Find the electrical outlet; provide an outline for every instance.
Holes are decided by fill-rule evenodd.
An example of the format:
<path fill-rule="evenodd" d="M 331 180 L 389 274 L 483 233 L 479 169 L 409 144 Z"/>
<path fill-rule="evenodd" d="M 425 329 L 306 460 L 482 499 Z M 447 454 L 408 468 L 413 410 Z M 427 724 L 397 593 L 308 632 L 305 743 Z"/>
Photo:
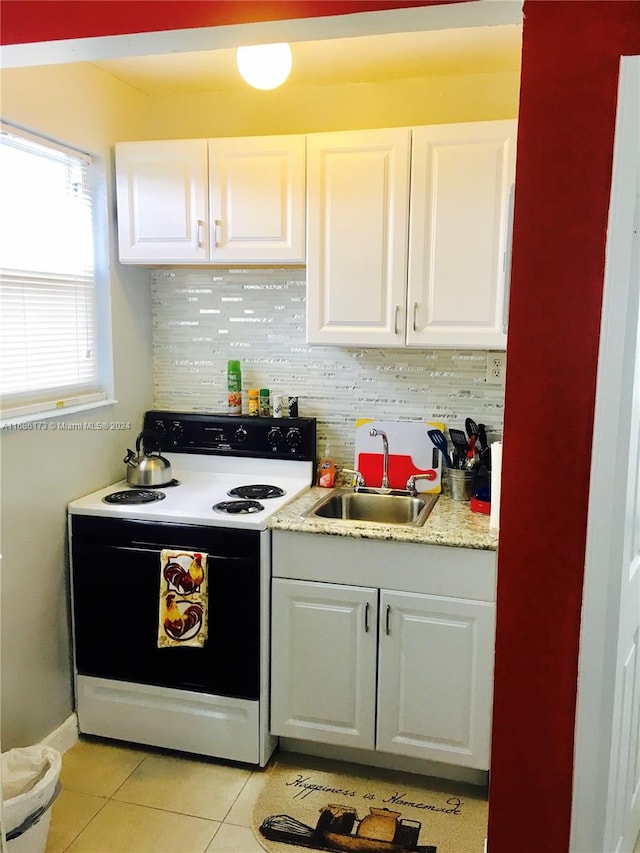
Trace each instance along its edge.
<path fill-rule="evenodd" d="M 501 351 L 487 352 L 486 379 L 487 384 L 501 384 L 505 381 L 506 363 L 506 353 Z"/>

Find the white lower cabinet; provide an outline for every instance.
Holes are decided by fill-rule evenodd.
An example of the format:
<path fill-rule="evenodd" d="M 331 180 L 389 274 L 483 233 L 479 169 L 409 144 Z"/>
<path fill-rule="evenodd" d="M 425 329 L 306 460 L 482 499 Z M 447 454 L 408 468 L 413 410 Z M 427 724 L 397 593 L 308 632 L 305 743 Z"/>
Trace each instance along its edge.
<path fill-rule="evenodd" d="M 271 733 L 345 746 L 373 748 L 375 744 L 376 663 L 376 620 L 378 597 L 377 590 L 343 585 L 294 581 L 275 578 L 272 589 L 272 680 Z"/>
<path fill-rule="evenodd" d="M 376 747 L 382 751 L 482 769 L 489 769 L 495 605 L 491 603 L 380 590 L 380 638 L 378 654 L 378 691 Z"/>
<path fill-rule="evenodd" d="M 485 770 L 489 768 L 495 603 L 356 586 L 274 578 L 272 592 L 272 643 L 271 730 L 273 734 L 334 745 L 351 746 Z"/>

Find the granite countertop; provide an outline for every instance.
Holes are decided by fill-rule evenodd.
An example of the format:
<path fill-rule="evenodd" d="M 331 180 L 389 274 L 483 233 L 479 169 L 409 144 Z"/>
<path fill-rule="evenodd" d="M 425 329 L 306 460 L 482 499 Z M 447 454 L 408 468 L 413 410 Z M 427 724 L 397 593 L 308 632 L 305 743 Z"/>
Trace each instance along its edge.
<path fill-rule="evenodd" d="M 270 517 L 270 529 L 299 532 L 328 534 L 348 537 L 419 543 L 486 550 L 497 550 L 498 532 L 489 528 L 489 516 L 471 511 L 468 503 L 454 501 L 445 495 L 441 495 L 425 524 L 416 528 L 406 526 L 303 517 L 304 513 L 329 492 L 326 488 L 313 487 Z"/>

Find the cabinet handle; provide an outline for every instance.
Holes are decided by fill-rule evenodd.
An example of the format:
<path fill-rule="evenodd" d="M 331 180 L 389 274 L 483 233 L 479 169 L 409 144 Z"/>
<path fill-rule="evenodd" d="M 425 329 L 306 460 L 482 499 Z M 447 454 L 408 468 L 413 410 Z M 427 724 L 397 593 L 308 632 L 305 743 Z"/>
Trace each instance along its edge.
<path fill-rule="evenodd" d="M 197 220 L 197 242 L 198 248 L 204 248 L 204 243 L 203 236 L 205 223 L 201 220 Z"/>
<path fill-rule="evenodd" d="M 391 606 L 387 604 L 385 621 L 385 625 L 386 635 L 390 635 L 391 631 L 390 630 L 390 618 Z"/>
<path fill-rule="evenodd" d="M 413 309 L 413 331 L 417 333 L 417 313 L 419 305 L 419 303 L 415 301 Z"/>
<path fill-rule="evenodd" d="M 216 248 L 221 247 L 221 237 L 222 221 L 218 219 L 214 219 L 214 243 Z"/>
<path fill-rule="evenodd" d="M 365 605 L 365 615 L 364 620 L 365 628 L 365 632 L 369 632 L 369 612 L 370 606 L 368 602 Z"/>
<path fill-rule="evenodd" d="M 400 307 L 399 305 L 396 305 L 395 309 L 394 324 L 394 334 L 397 335 L 399 334 L 398 317 L 399 317 Z"/>

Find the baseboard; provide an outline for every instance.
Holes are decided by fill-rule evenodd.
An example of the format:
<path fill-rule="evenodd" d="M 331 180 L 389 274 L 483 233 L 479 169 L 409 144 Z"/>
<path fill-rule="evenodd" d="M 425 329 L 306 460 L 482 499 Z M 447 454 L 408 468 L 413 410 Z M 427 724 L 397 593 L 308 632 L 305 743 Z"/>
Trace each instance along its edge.
<path fill-rule="evenodd" d="M 42 740 L 41 744 L 49 746 L 63 753 L 73 747 L 79 741 L 78 724 L 77 714 L 74 712 L 59 726 Z"/>
<path fill-rule="evenodd" d="M 348 747 L 340 747 L 296 739 L 280 737 L 280 751 L 289 752 L 345 761 L 376 767 L 428 776 L 466 783 L 484 788 L 488 788 L 488 772 L 471 768 L 460 767 L 437 762 Z"/>

